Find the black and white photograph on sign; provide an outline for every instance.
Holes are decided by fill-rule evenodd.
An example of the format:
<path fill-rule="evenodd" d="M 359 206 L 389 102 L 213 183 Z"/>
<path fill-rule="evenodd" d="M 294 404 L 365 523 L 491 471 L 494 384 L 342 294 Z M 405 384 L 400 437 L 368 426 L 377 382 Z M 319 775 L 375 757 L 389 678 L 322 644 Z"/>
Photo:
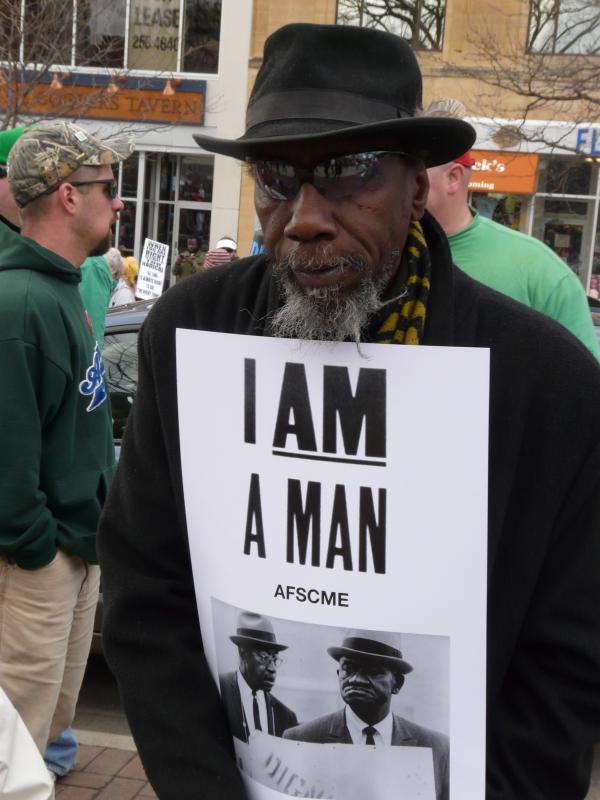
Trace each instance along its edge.
<path fill-rule="evenodd" d="M 368 797 L 395 798 L 406 800 L 449 800 L 449 677 L 450 637 L 351 629 L 286 620 L 235 607 L 212 597 L 212 609 L 220 691 L 232 734 L 239 768 L 246 777 L 280 793 L 294 796 L 363 800 Z"/>

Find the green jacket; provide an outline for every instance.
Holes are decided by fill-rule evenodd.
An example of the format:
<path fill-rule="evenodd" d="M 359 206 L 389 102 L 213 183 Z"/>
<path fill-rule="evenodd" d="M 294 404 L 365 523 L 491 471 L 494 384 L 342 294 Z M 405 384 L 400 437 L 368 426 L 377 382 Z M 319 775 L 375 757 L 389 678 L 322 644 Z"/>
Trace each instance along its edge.
<path fill-rule="evenodd" d="M 583 342 L 596 358 L 600 360 L 600 353 L 585 293 L 577 276 L 551 249 L 538 240 L 503 226 L 475 213 L 472 222 L 464 229 L 448 236 L 453 262 L 472 278 L 549 316 L 564 326 Z"/>
<path fill-rule="evenodd" d="M 104 256 L 88 257 L 82 264 L 79 269 L 81 280 L 79 284 L 79 290 L 83 303 L 89 314 L 95 338 L 102 348 L 106 315 L 112 293 L 116 285 L 107 261 Z"/>
<path fill-rule="evenodd" d="M 25 569 L 37 569 L 51 562 L 58 548 L 96 564 L 96 523 L 115 467 L 109 407 L 100 352 L 96 346 L 78 291 L 80 272 L 62 258 L 0 224 L 0 453 L 0 551 Z"/>

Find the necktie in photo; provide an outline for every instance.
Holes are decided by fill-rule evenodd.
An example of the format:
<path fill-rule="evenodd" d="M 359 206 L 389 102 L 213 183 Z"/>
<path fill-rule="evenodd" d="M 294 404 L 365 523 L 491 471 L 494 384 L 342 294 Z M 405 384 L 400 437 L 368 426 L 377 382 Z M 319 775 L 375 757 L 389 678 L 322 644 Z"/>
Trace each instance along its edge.
<path fill-rule="evenodd" d="M 252 691 L 253 701 L 253 713 L 255 729 L 261 731 L 262 731 L 262 728 L 260 720 L 258 704 L 256 693 L 256 691 Z"/>
<path fill-rule="evenodd" d="M 372 726 L 367 726 L 363 729 L 363 733 L 367 736 L 366 737 L 365 745 L 376 745 L 374 735 L 376 732 L 376 728 Z"/>

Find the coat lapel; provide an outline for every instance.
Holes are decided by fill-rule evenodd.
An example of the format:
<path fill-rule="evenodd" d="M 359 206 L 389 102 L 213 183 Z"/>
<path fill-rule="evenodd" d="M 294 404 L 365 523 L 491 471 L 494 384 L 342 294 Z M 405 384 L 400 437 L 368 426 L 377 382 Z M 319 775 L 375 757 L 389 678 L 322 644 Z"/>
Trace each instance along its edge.
<path fill-rule="evenodd" d="M 351 744 L 352 740 L 345 721 L 345 711 L 342 709 L 331 716 L 328 727 L 325 733 L 326 741 L 336 743 Z"/>
<path fill-rule="evenodd" d="M 404 726 L 402 718 L 397 716 L 397 715 L 393 713 L 392 744 L 393 745 L 400 745 L 409 746 L 412 744 L 416 744 L 416 740 L 408 730 Z"/>

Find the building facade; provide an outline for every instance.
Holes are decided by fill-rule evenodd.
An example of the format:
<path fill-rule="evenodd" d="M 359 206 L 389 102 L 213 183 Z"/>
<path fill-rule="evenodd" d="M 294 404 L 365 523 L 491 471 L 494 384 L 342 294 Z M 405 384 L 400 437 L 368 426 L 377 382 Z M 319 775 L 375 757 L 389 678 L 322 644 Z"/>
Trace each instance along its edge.
<path fill-rule="evenodd" d="M 600 82 L 596 73 L 600 64 L 600 7 L 587 0 L 441 0 L 44 0 L 0 0 L 18 10 L 14 29 L 0 28 L 0 50 L 7 57 L 0 65 L 0 113 L 12 124 L 49 117 L 79 118 L 83 125 L 105 137 L 131 131 L 136 137 L 136 155 L 121 168 L 118 180 L 125 207 L 116 231 L 118 242 L 139 256 L 146 236 L 170 245 L 173 259 L 193 236 L 204 250 L 226 235 L 237 239 L 239 255 L 247 254 L 258 225 L 253 208 L 253 181 L 237 161 L 201 151 L 191 136 L 197 130 L 232 138 L 243 133 L 247 98 L 261 62 L 264 41 L 273 30 L 289 22 L 360 24 L 392 31 L 408 39 L 416 50 L 424 78 L 424 105 L 449 97 L 460 100 L 477 132 L 471 203 L 483 214 L 542 239 L 560 255 L 578 275 L 587 291 L 594 293 L 600 281 L 600 181 Z"/>
<path fill-rule="evenodd" d="M 0 44 L 7 58 L 0 66 L 0 113 L 17 125 L 50 117 L 76 120 L 85 128 L 107 139 L 129 133 L 136 138 L 135 154 L 119 169 L 119 189 L 125 205 L 116 228 L 116 241 L 139 259 L 146 236 L 171 246 L 171 263 L 192 236 L 206 250 L 225 234 L 236 238 L 239 222 L 241 167 L 237 162 L 201 151 L 191 136 L 200 129 L 213 135 L 240 136 L 244 127 L 252 12 L 252 0 L 45 0 L 17 0 L 21 15 L 15 32 L 0 31 Z"/>
<path fill-rule="evenodd" d="M 471 185 L 473 207 L 502 223 L 535 236 L 553 248 L 577 274 L 586 290 L 594 293 L 600 281 L 600 185 L 597 174 L 600 161 L 600 86 L 596 72 L 600 66 L 600 6 L 584 0 L 472 0 L 323 0 L 317 2 L 256 0 L 251 43 L 250 84 L 256 74 L 265 37 L 282 23 L 299 21 L 365 25 L 392 31 L 408 39 L 417 53 L 424 79 L 424 106 L 447 97 L 463 102 L 467 118 L 479 133 L 474 154 L 476 162 Z M 251 180 L 243 177 L 239 242 L 249 243 L 254 223 Z M 577 99 L 591 95 L 589 102 Z M 536 91 L 527 95 L 528 85 Z"/>

